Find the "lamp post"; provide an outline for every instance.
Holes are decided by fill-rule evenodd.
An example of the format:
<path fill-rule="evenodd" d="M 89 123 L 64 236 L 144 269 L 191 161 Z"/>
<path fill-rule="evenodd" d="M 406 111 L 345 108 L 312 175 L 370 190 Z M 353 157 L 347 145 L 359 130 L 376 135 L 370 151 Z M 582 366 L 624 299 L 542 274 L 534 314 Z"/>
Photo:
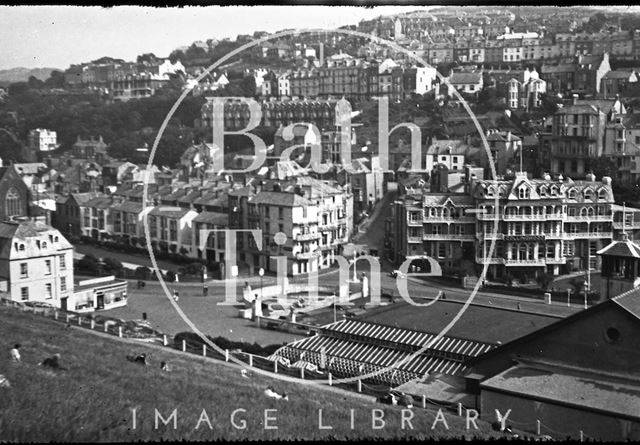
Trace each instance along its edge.
<path fill-rule="evenodd" d="M 589 290 L 589 284 L 586 280 L 584 283 L 584 309 L 587 309 L 587 294 Z"/>
<path fill-rule="evenodd" d="M 333 321 L 334 323 L 337 321 L 336 310 L 336 295 L 334 291 L 333 296 Z"/>
<path fill-rule="evenodd" d="M 264 272 L 265 272 L 263 268 L 260 268 L 258 272 L 260 277 L 260 298 L 262 302 L 263 292 L 263 280 Z"/>
<path fill-rule="evenodd" d="M 572 291 L 571 289 L 567 289 L 567 307 L 570 307 L 570 296 Z"/>

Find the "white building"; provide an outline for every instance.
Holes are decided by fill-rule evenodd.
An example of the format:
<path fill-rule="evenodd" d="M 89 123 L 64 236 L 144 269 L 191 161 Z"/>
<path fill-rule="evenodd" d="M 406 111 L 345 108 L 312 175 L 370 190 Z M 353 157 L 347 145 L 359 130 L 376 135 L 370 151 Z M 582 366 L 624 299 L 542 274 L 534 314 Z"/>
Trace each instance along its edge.
<path fill-rule="evenodd" d="M 0 289 L 9 293 L 11 300 L 20 302 L 33 301 L 45 302 L 62 309 L 74 307 L 69 300 L 73 300 L 74 287 L 73 276 L 73 247 L 62 235 L 59 231 L 41 222 L 26 219 L 0 222 Z"/>
<path fill-rule="evenodd" d="M 57 147 L 57 133 L 51 130 L 38 128 L 39 129 L 34 129 L 29 132 L 28 139 L 29 147 L 33 150 L 41 152 L 46 151 L 54 151 Z"/>

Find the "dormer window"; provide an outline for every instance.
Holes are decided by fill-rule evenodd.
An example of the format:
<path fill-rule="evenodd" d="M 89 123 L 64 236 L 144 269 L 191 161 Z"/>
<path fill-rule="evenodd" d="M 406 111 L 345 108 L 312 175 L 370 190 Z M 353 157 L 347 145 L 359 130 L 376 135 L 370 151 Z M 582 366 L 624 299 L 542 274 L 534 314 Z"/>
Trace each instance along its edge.
<path fill-rule="evenodd" d="M 588 189 L 584 191 L 584 196 L 585 200 L 593 200 L 594 196 L 594 194 L 593 190 L 589 189 Z"/>
<path fill-rule="evenodd" d="M 530 190 L 526 187 L 522 187 L 520 188 L 519 189 L 519 199 L 529 199 L 530 197 Z"/>
<path fill-rule="evenodd" d="M 605 189 L 600 189 L 598 192 L 598 199 L 601 200 L 606 200 L 607 194 Z"/>

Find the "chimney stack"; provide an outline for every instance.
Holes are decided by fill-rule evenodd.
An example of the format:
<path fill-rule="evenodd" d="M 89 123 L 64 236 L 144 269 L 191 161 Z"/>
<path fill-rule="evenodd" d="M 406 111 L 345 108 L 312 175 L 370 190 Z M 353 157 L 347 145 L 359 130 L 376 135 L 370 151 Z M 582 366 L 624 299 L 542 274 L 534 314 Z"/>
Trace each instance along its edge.
<path fill-rule="evenodd" d="M 578 98 L 578 94 L 573 94 L 572 99 L 572 103 L 573 105 L 577 105 Z"/>

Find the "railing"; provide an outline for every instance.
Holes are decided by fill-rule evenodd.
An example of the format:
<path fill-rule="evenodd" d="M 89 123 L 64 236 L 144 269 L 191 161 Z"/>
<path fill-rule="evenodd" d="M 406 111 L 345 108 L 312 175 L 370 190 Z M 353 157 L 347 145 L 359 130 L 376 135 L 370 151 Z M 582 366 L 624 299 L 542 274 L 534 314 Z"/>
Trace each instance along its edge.
<path fill-rule="evenodd" d="M 421 243 L 423 240 L 422 236 L 407 236 L 407 241 L 410 243 Z"/>
<path fill-rule="evenodd" d="M 295 238 L 296 241 L 310 241 L 318 239 L 321 237 L 321 233 L 315 232 L 309 232 L 311 233 L 301 234 L 297 234 Z"/>
<path fill-rule="evenodd" d="M 424 240 L 441 240 L 462 241 L 471 241 L 475 240 L 475 235 L 471 234 L 424 234 L 423 237 Z"/>
<path fill-rule="evenodd" d="M 453 216 L 449 217 L 437 216 L 432 216 L 424 215 L 423 222 L 428 223 L 471 223 L 475 222 L 475 218 L 470 216 L 461 216 L 457 217 Z"/>
<path fill-rule="evenodd" d="M 423 225 L 423 221 L 421 220 L 417 220 L 408 218 L 407 221 L 407 225 L 413 227 L 420 227 Z"/>
<path fill-rule="evenodd" d="M 316 250 L 317 251 L 307 252 L 300 252 L 295 254 L 296 259 L 305 260 L 311 259 L 320 255 L 320 252 Z"/>
<path fill-rule="evenodd" d="M 565 219 L 569 222 L 592 222 L 601 221 L 612 222 L 613 215 L 595 215 L 587 216 L 575 215 L 571 216 L 567 215 Z"/>
<path fill-rule="evenodd" d="M 487 258 L 477 257 L 476 255 L 476 263 L 483 264 L 504 264 L 505 259 L 501 258 Z"/>
<path fill-rule="evenodd" d="M 479 239 L 493 239 L 500 240 L 504 239 L 505 234 L 501 233 L 496 233 L 494 237 L 493 233 L 476 232 L 476 237 Z"/>
<path fill-rule="evenodd" d="M 613 238 L 613 232 L 565 232 L 563 235 L 563 239 L 589 238 L 597 238 L 595 239 L 604 238 Z"/>
<path fill-rule="evenodd" d="M 530 259 L 526 260 L 522 259 L 505 259 L 504 262 L 505 265 L 517 266 L 520 265 L 524 266 L 529 265 L 540 266 L 544 266 L 545 264 L 545 259 L 541 259 L 537 258 L 539 259 Z"/>
<path fill-rule="evenodd" d="M 555 215 L 553 214 L 504 214 L 503 220 L 542 220 L 542 221 L 550 219 Z M 561 213 L 555 216 L 561 217 Z"/>

